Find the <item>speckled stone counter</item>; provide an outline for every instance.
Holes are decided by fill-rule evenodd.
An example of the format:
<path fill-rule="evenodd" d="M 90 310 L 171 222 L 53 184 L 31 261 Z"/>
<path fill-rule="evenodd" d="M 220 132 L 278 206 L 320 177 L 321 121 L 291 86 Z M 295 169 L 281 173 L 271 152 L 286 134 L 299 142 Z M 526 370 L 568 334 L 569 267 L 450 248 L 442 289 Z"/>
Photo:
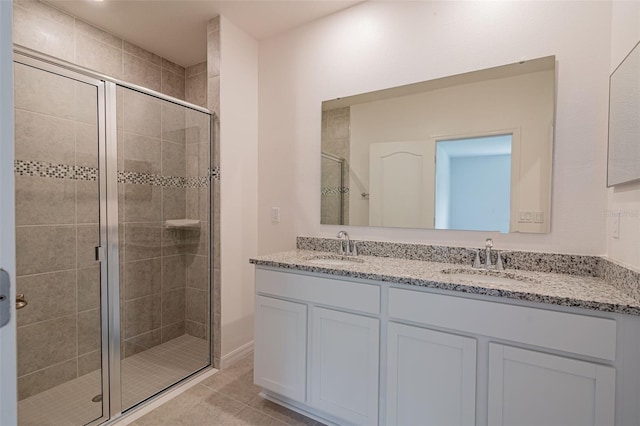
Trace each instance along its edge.
<path fill-rule="evenodd" d="M 457 262 L 446 263 L 393 257 L 366 256 L 358 256 L 357 261 L 336 265 L 330 264 L 331 259 L 339 258 L 334 252 L 326 252 L 306 250 L 295 250 L 257 257 L 250 260 L 254 265 L 320 273 L 339 276 L 387 282 L 467 293 L 484 295 L 610 312 L 640 316 L 640 301 L 627 293 L 607 283 L 602 277 L 509 269 L 502 272 L 474 270 L 471 266 Z M 501 282 L 485 282 L 478 273 L 506 279 Z M 322 263 L 323 259 L 327 259 L 328 263 Z"/>

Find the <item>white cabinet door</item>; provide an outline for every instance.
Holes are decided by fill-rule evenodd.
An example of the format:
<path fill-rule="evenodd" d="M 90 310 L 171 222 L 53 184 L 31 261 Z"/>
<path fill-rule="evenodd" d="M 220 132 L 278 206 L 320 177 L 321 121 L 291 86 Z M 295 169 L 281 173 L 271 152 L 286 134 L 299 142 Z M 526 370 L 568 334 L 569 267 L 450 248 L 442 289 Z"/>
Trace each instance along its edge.
<path fill-rule="evenodd" d="M 255 347 L 254 384 L 300 402 L 305 402 L 306 396 L 306 381 L 307 305 L 261 296 L 256 296 L 255 311 Z"/>
<path fill-rule="evenodd" d="M 602 426 L 614 424 L 615 404 L 615 371 L 612 367 L 496 344 L 490 344 L 489 373 L 489 403 L 488 422 L 490 426 L 555 426 Z"/>
<path fill-rule="evenodd" d="M 379 349 L 379 319 L 314 307 L 312 311 L 311 364 L 311 406 L 354 424 L 373 425 L 378 424 L 378 385 Z"/>
<path fill-rule="evenodd" d="M 475 425 L 476 377 L 476 339 L 390 322 L 388 326 L 387 379 L 387 425 L 422 425 L 426 426 L 465 425 Z"/>

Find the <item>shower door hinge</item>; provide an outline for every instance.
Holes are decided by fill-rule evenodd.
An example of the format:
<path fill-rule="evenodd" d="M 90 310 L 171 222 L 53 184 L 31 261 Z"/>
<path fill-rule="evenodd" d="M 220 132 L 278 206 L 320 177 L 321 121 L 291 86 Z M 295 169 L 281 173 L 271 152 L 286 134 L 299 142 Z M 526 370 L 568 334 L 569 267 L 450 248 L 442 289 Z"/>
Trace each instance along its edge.
<path fill-rule="evenodd" d="M 4 326 L 9 322 L 10 318 L 11 307 L 10 286 L 10 276 L 8 272 L 0 268 L 0 328 Z"/>
<path fill-rule="evenodd" d="M 103 247 L 101 246 L 97 246 L 99 247 L 95 247 L 95 260 L 98 261 L 103 261 L 105 256 L 105 252 Z"/>

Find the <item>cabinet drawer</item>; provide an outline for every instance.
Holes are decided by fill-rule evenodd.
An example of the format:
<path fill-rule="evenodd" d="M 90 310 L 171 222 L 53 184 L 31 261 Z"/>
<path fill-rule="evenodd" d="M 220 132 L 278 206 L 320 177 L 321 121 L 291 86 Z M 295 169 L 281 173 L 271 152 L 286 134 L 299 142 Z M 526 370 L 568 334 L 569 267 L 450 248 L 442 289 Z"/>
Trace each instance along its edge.
<path fill-rule="evenodd" d="M 502 339 L 609 360 L 615 360 L 616 340 L 616 324 L 615 320 L 512 305 L 395 288 L 389 288 L 389 318 L 409 321 Z"/>
<path fill-rule="evenodd" d="M 380 287 L 376 285 L 364 284 L 332 279 L 260 269 L 256 269 L 256 292 L 271 295 L 283 297 L 332 306 L 333 307 L 359 311 L 372 314 L 380 314 Z"/>

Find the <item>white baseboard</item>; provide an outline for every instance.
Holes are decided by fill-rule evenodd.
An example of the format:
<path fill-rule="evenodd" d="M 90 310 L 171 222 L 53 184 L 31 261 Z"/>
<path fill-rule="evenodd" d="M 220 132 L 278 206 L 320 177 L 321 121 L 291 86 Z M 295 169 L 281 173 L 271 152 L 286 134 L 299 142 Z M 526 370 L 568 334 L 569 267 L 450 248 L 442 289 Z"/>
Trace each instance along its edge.
<path fill-rule="evenodd" d="M 229 353 L 221 357 L 220 366 L 220 370 L 224 370 L 226 368 L 230 366 L 249 353 L 253 351 L 254 340 L 243 345 Z"/>

